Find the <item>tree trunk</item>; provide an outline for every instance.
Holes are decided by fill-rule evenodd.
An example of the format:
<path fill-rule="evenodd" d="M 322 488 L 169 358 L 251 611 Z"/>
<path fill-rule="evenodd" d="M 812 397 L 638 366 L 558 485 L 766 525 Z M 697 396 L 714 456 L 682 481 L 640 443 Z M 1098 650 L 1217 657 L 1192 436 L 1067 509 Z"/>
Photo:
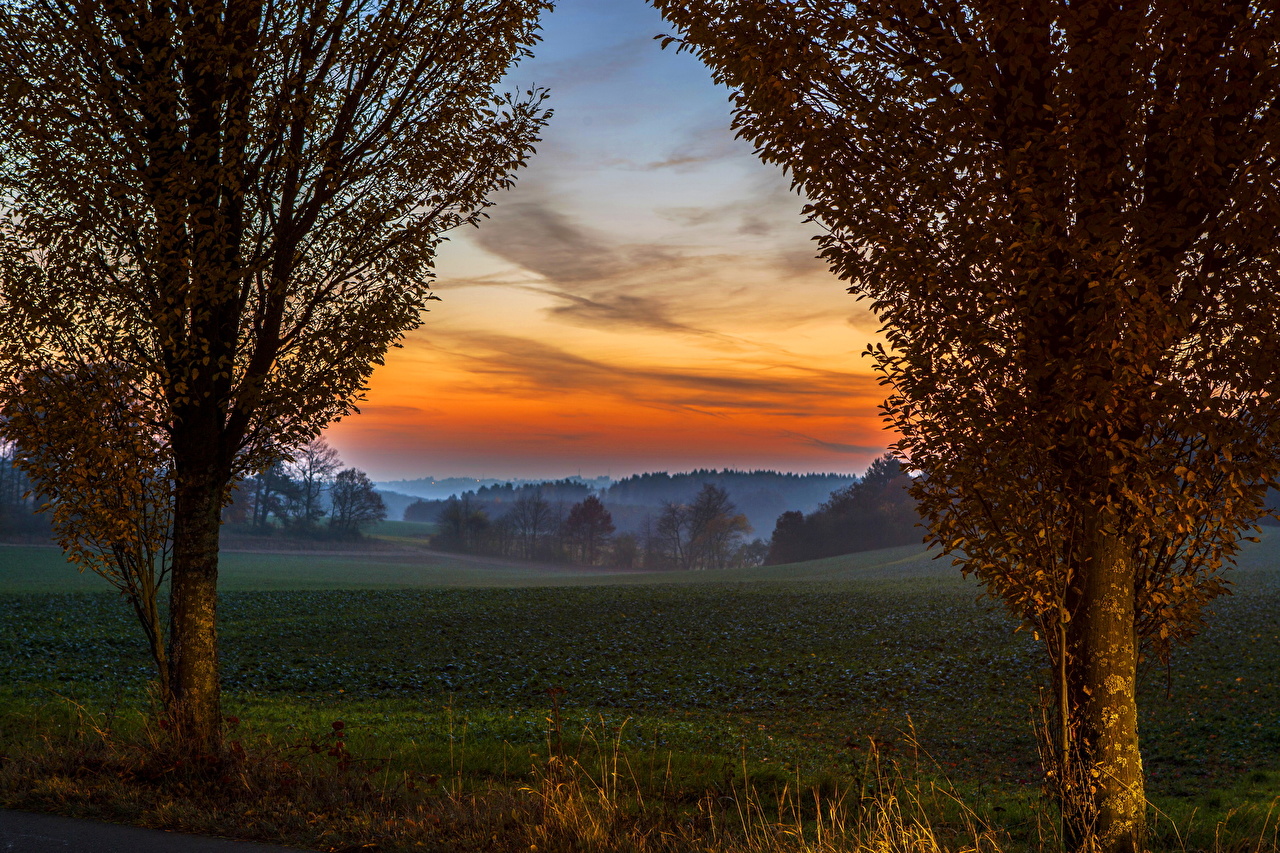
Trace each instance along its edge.
<path fill-rule="evenodd" d="M 1145 804 L 1143 772 L 1138 741 L 1136 692 L 1138 647 L 1135 612 L 1135 566 L 1126 542 L 1109 532 L 1100 532 L 1094 535 L 1067 631 L 1067 688 L 1073 749 L 1068 758 L 1075 768 L 1068 778 L 1080 785 L 1062 803 L 1068 850 L 1107 853 L 1142 853 L 1145 837 Z"/>
<path fill-rule="evenodd" d="M 156 669 L 159 698 L 166 709 L 170 707 L 171 699 L 169 659 L 159 611 L 157 590 L 152 587 L 143 590 L 141 595 L 131 596 L 135 612 L 142 625 Z"/>
<path fill-rule="evenodd" d="M 174 550 L 171 584 L 170 628 L 171 654 L 169 678 L 172 702 L 169 712 L 179 743 L 192 754 L 218 754 L 221 750 L 222 720 L 220 705 L 216 621 L 219 525 L 225 479 L 218 476 L 216 467 L 206 462 L 192 470 L 183 471 L 179 460 L 174 519 Z"/>

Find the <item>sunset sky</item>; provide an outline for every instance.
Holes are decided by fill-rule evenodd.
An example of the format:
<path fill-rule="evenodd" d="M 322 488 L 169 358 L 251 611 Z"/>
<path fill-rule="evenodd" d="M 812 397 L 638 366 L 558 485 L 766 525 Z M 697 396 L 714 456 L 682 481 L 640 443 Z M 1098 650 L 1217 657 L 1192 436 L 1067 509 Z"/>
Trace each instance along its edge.
<path fill-rule="evenodd" d="M 511 77 L 513 85 L 549 85 L 554 116 L 537 153 L 479 230 L 454 235 L 439 257 L 437 295 L 423 326 L 376 372 L 362 413 L 331 428 L 326 435 L 347 460 L 381 481 L 429 476 L 554 477 L 713 467 L 859 472 L 890 442 L 876 410 L 882 394 L 861 351 L 875 337 L 875 320 L 814 257 L 816 227 L 800 220 L 801 200 L 778 170 L 758 163 L 749 144 L 732 138 L 727 93 L 693 57 L 661 49 L 652 37 L 671 30 L 643 0 L 562 0 L 544 22 L 543 41 Z"/>

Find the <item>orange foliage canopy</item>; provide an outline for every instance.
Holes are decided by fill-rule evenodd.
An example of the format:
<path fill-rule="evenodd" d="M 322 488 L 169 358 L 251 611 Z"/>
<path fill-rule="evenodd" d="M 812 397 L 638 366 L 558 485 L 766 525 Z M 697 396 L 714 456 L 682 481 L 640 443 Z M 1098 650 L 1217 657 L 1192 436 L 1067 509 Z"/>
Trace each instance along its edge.
<path fill-rule="evenodd" d="M 1217 573 L 1263 508 L 1263 492 L 1278 468 L 1280 335 L 1274 320 L 1280 274 L 1280 177 L 1274 165 L 1280 136 L 1280 73 L 1273 62 L 1280 22 L 1246 4 L 1161 2 L 1120 7 L 1113 3 L 886 2 L 661 0 L 655 4 L 681 29 L 680 48 L 694 50 L 734 92 L 735 128 L 813 200 L 805 211 L 827 229 L 821 252 L 854 295 L 871 300 L 890 345 L 872 352 L 891 391 L 886 418 L 903 435 L 895 448 L 923 476 L 915 487 L 935 540 L 1025 617 L 1040 625 L 1057 623 L 1084 538 L 1082 507 L 1096 508 L 1129 543 L 1139 564 L 1139 632 L 1161 652 L 1197 629 L 1201 604 L 1225 589 Z"/>
<path fill-rule="evenodd" d="M 1203 606 L 1228 588 L 1221 572 L 1258 516 L 1280 466 L 1280 332 L 1275 325 L 1280 259 L 1280 11 L 1266 3 L 1160 0 L 1143 3 L 908 0 L 654 0 L 691 48 L 734 90 L 735 125 L 765 160 L 782 165 L 811 200 L 808 215 L 827 228 L 821 252 L 852 293 L 871 301 L 889 345 L 869 349 L 890 392 L 883 411 L 901 436 L 894 449 L 921 475 L 913 488 L 933 540 L 1040 632 L 1053 664 L 1061 730 L 1056 767 L 1071 847 L 1119 852 L 1143 850 L 1145 802 L 1137 732 L 1136 671 L 1140 641 L 1160 655 L 1200 629 Z"/>
<path fill-rule="evenodd" d="M 168 658 L 159 611 L 159 592 L 170 571 L 173 506 L 170 453 L 163 431 L 146 399 L 111 365 L 97 363 L 68 373 L 32 372 L 5 404 L 0 432 L 15 443 L 17 464 L 26 472 L 44 502 L 42 510 L 50 513 L 55 538 L 72 564 L 102 576 L 127 599 L 146 635 L 156 665 L 162 695 L 168 691 Z"/>

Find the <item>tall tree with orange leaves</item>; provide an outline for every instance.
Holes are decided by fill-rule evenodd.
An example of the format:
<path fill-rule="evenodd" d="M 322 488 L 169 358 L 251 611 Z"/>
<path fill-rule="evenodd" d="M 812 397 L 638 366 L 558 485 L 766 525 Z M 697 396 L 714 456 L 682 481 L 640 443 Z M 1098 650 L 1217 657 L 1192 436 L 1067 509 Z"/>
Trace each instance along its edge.
<path fill-rule="evenodd" d="M 0 114 L 7 131 L 0 142 L 5 343 L 10 375 L 73 375 L 87 364 L 104 363 L 142 394 L 164 436 L 173 492 L 170 691 L 172 723 L 187 749 L 216 753 L 221 742 L 216 619 L 219 517 L 233 481 L 315 436 L 324 425 L 352 411 L 375 364 L 419 321 L 429 292 L 435 248 L 449 228 L 480 223 L 491 192 L 506 186 L 531 152 L 547 116 L 541 91 L 504 95 L 494 87 L 535 40 L 544 0 L 308 0 L 280 3 L 263 0 L 17 0 L 0 6 Z"/>
<path fill-rule="evenodd" d="M 1145 803 L 1137 724 L 1136 671 L 1141 654 L 1160 654 L 1201 627 L 1203 606 L 1227 588 L 1221 571 L 1264 508 L 1264 493 L 1280 466 L 1280 329 L 1280 255 L 1280 11 L 1266 3 L 1155 0 L 1123 4 L 1099 0 L 870 0 L 653 0 L 680 34 L 668 40 L 696 53 L 733 92 L 734 126 L 765 161 L 781 165 L 811 201 L 805 212 L 826 230 L 819 247 L 832 269 L 882 320 L 888 345 L 870 350 L 889 390 L 885 417 L 900 436 L 893 449 L 919 474 L 913 489 L 933 540 L 1037 631 L 1052 663 L 1057 726 L 1053 767 L 1071 847 L 1130 853 L 1143 850 Z"/>

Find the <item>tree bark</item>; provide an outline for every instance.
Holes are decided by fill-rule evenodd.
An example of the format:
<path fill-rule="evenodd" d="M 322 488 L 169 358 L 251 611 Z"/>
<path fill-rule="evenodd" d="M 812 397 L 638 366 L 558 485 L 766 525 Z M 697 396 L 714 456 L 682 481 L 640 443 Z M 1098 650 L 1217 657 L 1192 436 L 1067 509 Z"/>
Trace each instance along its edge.
<path fill-rule="evenodd" d="M 1142 853 L 1145 837 L 1145 793 L 1138 735 L 1136 698 L 1138 642 L 1136 633 L 1135 566 L 1127 542 L 1110 532 L 1096 532 L 1092 537 L 1067 633 L 1067 687 L 1072 739 L 1070 781 L 1077 783 L 1074 796 L 1065 796 L 1062 805 L 1068 850 L 1108 853 Z"/>
<path fill-rule="evenodd" d="M 171 706 L 170 671 L 170 663 L 160 616 L 158 602 L 158 591 L 154 588 L 149 588 L 141 595 L 132 596 L 132 602 L 137 616 L 143 627 L 156 668 L 159 696 L 165 708 Z"/>
<path fill-rule="evenodd" d="M 172 649 L 169 674 L 171 698 L 169 713 L 180 746 L 193 754 L 219 754 L 222 748 L 222 731 L 216 621 L 218 561 L 218 541 L 223 492 L 226 481 L 209 462 L 185 470 L 178 459 L 174 524 L 174 550 L 171 585 L 170 634 Z"/>

